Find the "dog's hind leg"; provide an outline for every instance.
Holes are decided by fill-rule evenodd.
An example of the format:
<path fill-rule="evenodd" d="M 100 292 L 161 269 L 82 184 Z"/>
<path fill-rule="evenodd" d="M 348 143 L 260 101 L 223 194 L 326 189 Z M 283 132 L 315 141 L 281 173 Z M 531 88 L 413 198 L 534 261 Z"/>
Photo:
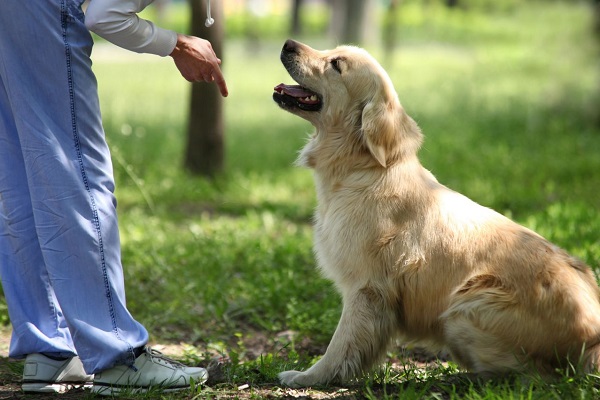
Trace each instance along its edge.
<path fill-rule="evenodd" d="M 303 387 L 328 384 L 333 381 L 342 382 L 360 375 L 382 357 L 393 337 L 392 332 L 394 315 L 393 310 L 386 306 L 383 297 L 376 289 L 367 286 L 345 296 L 342 315 L 325 355 L 314 365 L 306 371 L 287 371 L 280 373 L 279 378 L 284 385 L 292 387 Z"/>
<path fill-rule="evenodd" d="M 470 371 L 482 376 L 502 375 L 510 371 L 519 370 L 522 366 L 522 362 L 519 358 L 519 350 L 502 344 L 502 337 L 496 336 L 493 332 L 481 328 L 478 322 L 464 315 L 456 314 L 450 318 L 446 318 L 444 326 L 446 346 L 455 362 Z"/>
<path fill-rule="evenodd" d="M 600 343 L 596 343 L 598 344 L 593 345 L 588 348 L 584 349 L 583 356 L 583 364 L 584 372 L 589 373 L 597 373 L 600 369 Z"/>
<path fill-rule="evenodd" d="M 489 275 L 481 275 L 473 278 L 460 290 L 456 293 L 453 300 L 448 309 L 440 318 L 444 328 L 445 343 L 454 360 L 463 367 L 473 372 L 484 375 L 494 375 L 520 369 L 523 361 L 523 350 L 518 346 L 520 331 L 527 324 L 533 323 L 518 318 L 522 310 L 514 295 L 505 289 L 497 278 Z"/>

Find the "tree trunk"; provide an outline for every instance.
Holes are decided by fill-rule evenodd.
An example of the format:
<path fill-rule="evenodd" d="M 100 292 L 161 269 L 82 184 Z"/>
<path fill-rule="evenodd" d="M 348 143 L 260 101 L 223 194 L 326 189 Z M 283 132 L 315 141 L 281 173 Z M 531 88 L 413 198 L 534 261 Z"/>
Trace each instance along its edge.
<path fill-rule="evenodd" d="M 343 36 L 345 43 L 356 44 L 358 45 L 364 42 L 366 6 L 369 1 L 357 0 L 347 0 L 346 11 L 346 22 L 344 27 Z"/>
<path fill-rule="evenodd" d="M 393 59 L 393 55 L 394 51 L 397 46 L 399 21 L 399 11 L 400 0 L 390 0 L 383 19 L 384 22 L 382 30 L 383 38 L 382 39 L 386 59 L 390 60 Z"/>
<path fill-rule="evenodd" d="M 301 34 L 301 21 L 300 16 L 301 6 L 304 0 L 292 0 L 292 17 L 291 28 L 290 32 L 292 36 L 297 36 Z"/>
<path fill-rule="evenodd" d="M 600 0 L 596 0 L 594 3 L 594 9 L 595 23 L 594 25 L 596 37 L 600 39 Z"/>
<path fill-rule="evenodd" d="M 192 84 L 188 124 L 188 135 L 184 165 L 191 173 L 212 177 L 222 171 L 224 163 L 224 135 L 223 104 L 221 95 L 215 83 L 207 83 L 201 82 Z M 190 0 L 191 10 L 191 34 L 210 41 L 215 52 L 219 58 L 223 59 L 223 27 L 224 23 L 222 1 L 211 1 L 211 13 L 216 23 L 210 27 L 205 27 L 206 13 L 206 0 Z"/>
<path fill-rule="evenodd" d="M 331 0 L 332 18 L 330 29 L 332 35 L 335 41 L 341 44 L 346 44 L 363 45 L 367 42 L 376 43 L 378 39 L 379 30 L 379 26 L 376 22 L 376 11 L 378 2 L 374 0 Z"/>

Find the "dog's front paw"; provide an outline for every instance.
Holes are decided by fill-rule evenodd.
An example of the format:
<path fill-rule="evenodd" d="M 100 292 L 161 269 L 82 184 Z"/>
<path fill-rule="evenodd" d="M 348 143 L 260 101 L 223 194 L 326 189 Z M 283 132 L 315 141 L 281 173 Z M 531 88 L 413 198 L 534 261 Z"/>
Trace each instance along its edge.
<path fill-rule="evenodd" d="M 321 383 L 314 379 L 305 372 L 291 370 L 282 372 L 278 375 L 280 382 L 284 385 L 293 388 L 298 388 L 311 386 Z"/>

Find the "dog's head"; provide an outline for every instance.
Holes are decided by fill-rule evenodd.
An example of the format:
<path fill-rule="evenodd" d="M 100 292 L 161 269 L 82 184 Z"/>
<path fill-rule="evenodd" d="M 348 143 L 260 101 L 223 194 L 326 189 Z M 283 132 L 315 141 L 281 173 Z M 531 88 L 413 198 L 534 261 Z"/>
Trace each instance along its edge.
<path fill-rule="evenodd" d="M 308 46 L 292 40 L 287 40 L 281 52 L 281 60 L 290 75 L 299 85 L 289 85 L 281 84 L 275 87 L 273 97 L 280 107 L 309 121 L 318 129 L 309 146 L 312 160 L 305 160 L 305 164 L 313 167 L 315 152 L 330 153 L 323 156 L 331 159 L 352 154 L 354 160 L 361 156 L 367 156 L 379 165 L 385 167 L 409 154 L 415 154 L 421 142 L 421 133 L 412 119 L 406 114 L 401 106 L 390 78 L 377 61 L 364 50 L 356 47 L 342 46 L 332 50 L 318 51 Z"/>

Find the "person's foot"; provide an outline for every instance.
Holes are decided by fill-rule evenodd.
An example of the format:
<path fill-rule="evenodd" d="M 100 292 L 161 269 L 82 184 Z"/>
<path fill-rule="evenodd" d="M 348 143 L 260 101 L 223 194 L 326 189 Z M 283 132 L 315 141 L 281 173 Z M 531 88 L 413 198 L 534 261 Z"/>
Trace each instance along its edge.
<path fill-rule="evenodd" d="M 137 357 L 133 366 L 119 365 L 96 374 L 91 392 L 102 395 L 115 395 L 121 392 L 132 393 L 144 393 L 151 389 L 155 389 L 166 392 L 183 390 L 191 388 L 192 383 L 196 385 L 204 383 L 208 378 L 208 373 L 206 369 L 198 367 L 189 367 L 167 358 L 157 351 L 146 347 L 141 355 Z"/>
<path fill-rule="evenodd" d="M 23 374 L 22 385 L 23 392 L 44 393 L 63 393 L 73 388 L 91 387 L 93 379 L 93 375 L 86 374 L 79 357 L 75 357 L 64 359 L 55 359 L 38 353 L 26 355 Z"/>

